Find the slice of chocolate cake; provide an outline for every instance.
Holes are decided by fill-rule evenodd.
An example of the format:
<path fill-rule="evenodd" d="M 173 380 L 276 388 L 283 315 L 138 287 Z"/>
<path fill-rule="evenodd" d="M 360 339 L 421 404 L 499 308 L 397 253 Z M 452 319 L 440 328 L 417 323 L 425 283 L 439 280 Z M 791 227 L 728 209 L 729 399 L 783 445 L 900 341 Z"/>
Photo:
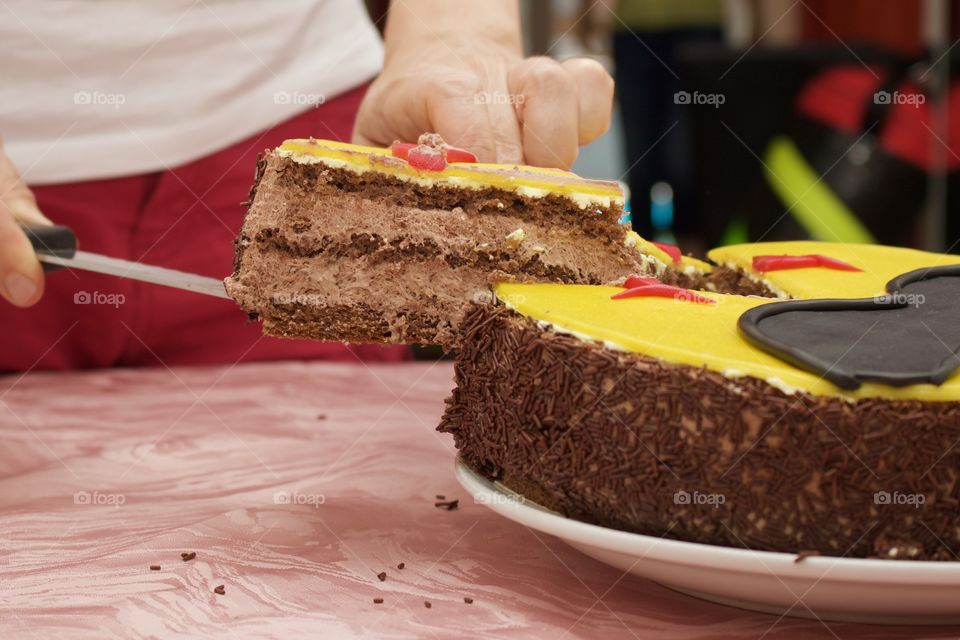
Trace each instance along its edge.
<path fill-rule="evenodd" d="M 226 281 L 227 291 L 251 317 L 262 319 L 265 334 L 333 341 L 454 345 L 459 322 L 471 302 L 489 300 L 491 283 L 501 281 L 602 284 L 640 273 L 682 274 L 652 252 L 644 251 L 642 241 L 617 222 L 622 214 L 622 196 L 617 183 L 583 179 L 564 171 L 526 167 L 477 164 L 468 153 L 447 147 L 435 136 L 424 136 L 420 145 L 400 145 L 384 149 L 318 140 L 289 140 L 260 160 L 247 216 L 236 244 L 235 272 Z"/>
<path fill-rule="evenodd" d="M 710 255 L 725 271 L 788 300 L 688 291 L 643 278 L 631 279 L 624 287 L 506 283 L 495 286 L 496 305 L 476 305 L 462 324 L 464 335 L 455 365 L 456 386 L 439 429 L 452 434 L 463 462 L 514 490 L 570 517 L 609 527 L 696 542 L 786 552 L 812 551 L 835 556 L 957 560 L 960 542 L 960 258 L 889 247 L 798 242 L 743 245 L 715 250 Z"/>

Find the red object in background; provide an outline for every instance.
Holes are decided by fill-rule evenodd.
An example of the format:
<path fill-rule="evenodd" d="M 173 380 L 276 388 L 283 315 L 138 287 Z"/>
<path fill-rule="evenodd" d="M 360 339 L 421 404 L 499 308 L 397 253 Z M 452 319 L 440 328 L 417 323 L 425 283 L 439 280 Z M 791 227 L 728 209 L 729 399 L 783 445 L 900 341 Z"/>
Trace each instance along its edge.
<path fill-rule="evenodd" d="M 846 134 L 859 137 L 866 131 L 867 110 L 870 103 L 879 99 L 878 92 L 883 91 L 887 105 L 886 121 L 872 131 L 884 151 L 925 171 L 932 171 L 940 162 L 950 171 L 960 168 L 960 127 L 950 126 L 944 134 L 934 133 L 942 128 L 937 119 L 945 108 L 951 122 L 960 111 L 960 86 L 952 82 L 945 97 L 929 98 L 921 93 L 915 83 L 905 80 L 895 87 L 896 96 L 886 89 L 887 72 L 879 68 L 868 68 L 856 63 L 825 69 L 803 88 L 797 98 L 797 111 L 809 119 L 835 128 Z"/>
<path fill-rule="evenodd" d="M 845 0 L 841 3 L 834 0 L 806 0 L 791 9 L 801 13 L 802 36 L 805 41 L 817 41 L 832 45 L 867 42 L 891 48 L 911 56 L 919 54 L 924 46 L 921 40 L 923 0 Z"/>
<path fill-rule="evenodd" d="M 752 265 L 754 270 L 761 273 L 773 271 L 807 268 L 826 268 L 836 270 L 855 272 L 861 272 L 861 269 L 850 264 L 830 257 L 818 254 L 811 254 L 807 255 L 760 255 L 752 257 Z"/>
<path fill-rule="evenodd" d="M 678 264 L 682 262 L 682 254 L 678 246 L 668 243 L 652 241 L 652 244 L 656 246 L 670 256 L 674 264 Z"/>
<path fill-rule="evenodd" d="M 48 274 L 44 298 L 34 307 L 23 311 L 0 300 L 0 372 L 46 369 L 205 364 L 284 359 L 395 361 L 409 359 L 411 351 L 405 347 L 355 346 L 263 337 L 259 323 L 250 323 L 234 302 L 88 272 L 65 270 Z M 218 152 L 185 165 L 156 173 L 87 182 L 35 187 L 39 205 L 51 219 L 74 229 L 83 250 L 220 278 L 232 272 L 233 240 L 240 229 L 257 154 L 288 139 L 302 137 L 308 132 L 328 131 L 330 136 L 349 141 L 355 114 L 365 89 L 359 88 Z"/>

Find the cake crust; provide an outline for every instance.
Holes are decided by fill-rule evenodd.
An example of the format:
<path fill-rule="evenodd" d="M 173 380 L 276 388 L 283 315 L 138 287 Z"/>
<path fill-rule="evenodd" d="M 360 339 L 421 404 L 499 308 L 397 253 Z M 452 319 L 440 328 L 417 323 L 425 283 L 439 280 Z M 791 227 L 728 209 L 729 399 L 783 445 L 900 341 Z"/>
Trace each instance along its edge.
<path fill-rule="evenodd" d="M 638 354 L 613 351 L 595 343 L 555 333 L 501 306 L 477 305 L 463 322 L 464 342 L 455 364 L 456 385 L 438 430 L 452 434 L 462 459 L 475 469 L 567 516 L 612 528 L 703 543 L 785 552 L 815 551 L 832 556 L 954 560 L 960 548 L 960 485 L 957 481 L 960 453 L 953 445 L 960 439 L 960 403 L 913 400 L 858 399 L 786 393 L 755 377 L 732 378 L 700 368 L 671 364 Z"/>

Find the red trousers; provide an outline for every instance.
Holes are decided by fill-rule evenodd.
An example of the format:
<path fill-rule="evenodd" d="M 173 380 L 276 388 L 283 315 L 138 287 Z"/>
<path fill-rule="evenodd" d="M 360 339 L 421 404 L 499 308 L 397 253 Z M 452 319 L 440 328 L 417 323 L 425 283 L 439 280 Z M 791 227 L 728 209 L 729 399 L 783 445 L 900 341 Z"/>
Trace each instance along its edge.
<path fill-rule="evenodd" d="M 33 309 L 16 309 L 0 299 L 0 372 L 103 367 L 234 363 L 241 361 L 284 359 L 311 359 L 393 361 L 410 357 L 405 347 L 354 346 L 262 337 L 259 323 L 251 323 L 232 301 L 87 272 L 64 270 L 47 274 L 45 297 Z M 343 95 L 264 132 L 190 164 L 151 174 L 33 188 L 41 209 L 52 221 L 72 227 L 83 250 L 218 278 L 228 276 L 232 269 L 233 241 L 242 224 L 245 202 L 252 181 L 257 154 L 289 138 L 308 137 L 348 140 L 363 88 Z M 88 162 L 97 163 L 97 149 L 91 148 Z"/>

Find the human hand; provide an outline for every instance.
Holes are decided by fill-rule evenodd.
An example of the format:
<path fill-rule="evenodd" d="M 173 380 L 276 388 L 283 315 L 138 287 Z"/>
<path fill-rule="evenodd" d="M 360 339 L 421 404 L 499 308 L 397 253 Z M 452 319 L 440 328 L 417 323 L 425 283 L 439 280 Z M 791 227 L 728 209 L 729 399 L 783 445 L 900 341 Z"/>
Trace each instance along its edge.
<path fill-rule="evenodd" d="M 510 3 L 457 3 L 457 15 L 450 17 L 449 5 L 424 6 L 419 13 L 412 13 L 421 5 L 429 5 L 431 0 L 407 1 L 393 6 L 387 29 L 387 57 L 383 71 L 371 85 L 358 113 L 353 139 L 359 143 L 388 147 L 394 140 L 415 141 L 424 132 L 438 132 L 449 144 L 472 151 L 480 161 L 533 165 L 568 169 L 577 157 L 579 147 L 596 139 L 609 128 L 613 96 L 613 81 L 602 65 L 592 59 L 576 58 L 561 63 L 545 57 L 523 58 L 520 52 L 518 18 L 516 35 L 489 36 L 495 26 L 489 24 L 465 34 L 463 25 L 481 21 L 499 6 L 506 12 Z M 510 23 L 511 19 L 501 15 L 496 18 L 496 28 Z M 463 16 L 462 12 L 481 11 L 485 15 Z"/>
<path fill-rule="evenodd" d="M 47 225 L 52 223 L 38 209 L 34 195 L 25 184 L 10 161 L 0 147 L 0 295 L 15 306 L 26 307 L 33 305 L 41 298 L 44 286 L 43 270 L 28 239 L 18 224 Z"/>

